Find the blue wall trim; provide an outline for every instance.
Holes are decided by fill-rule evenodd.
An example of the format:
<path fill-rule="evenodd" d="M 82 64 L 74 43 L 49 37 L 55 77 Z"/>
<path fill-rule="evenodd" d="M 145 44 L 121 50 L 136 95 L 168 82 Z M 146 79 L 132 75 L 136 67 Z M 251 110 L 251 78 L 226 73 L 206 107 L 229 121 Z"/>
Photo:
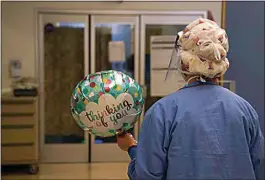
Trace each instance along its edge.
<path fill-rule="evenodd" d="M 228 55 L 230 63 L 230 67 L 225 76 L 225 79 L 230 80 L 236 80 L 236 93 L 248 101 L 255 108 L 259 115 L 262 129 L 264 134 L 264 59 L 264 12 L 264 2 L 232 2 L 228 1 L 226 5 L 226 28 L 229 39 L 230 47 L 230 51 Z"/>

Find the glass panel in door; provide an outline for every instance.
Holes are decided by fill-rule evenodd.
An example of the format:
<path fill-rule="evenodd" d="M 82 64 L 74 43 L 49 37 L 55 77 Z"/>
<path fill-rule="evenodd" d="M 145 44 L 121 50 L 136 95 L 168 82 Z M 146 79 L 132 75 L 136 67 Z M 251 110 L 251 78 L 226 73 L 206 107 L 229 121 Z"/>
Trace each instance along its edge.
<path fill-rule="evenodd" d="M 147 23 L 145 30 L 145 35 L 146 33 L 145 40 L 145 82 L 146 88 L 145 107 L 145 112 L 157 101 L 163 97 L 153 97 L 150 92 L 151 90 L 151 85 L 150 87 L 151 81 L 151 67 L 150 62 L 151 58 L 150 53 L 150 45 L 151 37 L 153 36 L 166 35 L 170 36 L 169 35 L 175 36 L 177 32 L 181 31 L 182 30 L 187 26 L 185 25 L 161 25 L 157 24 L 153 25 L 148 25 Z M 161 59 L 161 61 L 165 61 L 169 62 L 169 59 Z M 173 50 L 173 45 L 172 48 Z"/>
<path fill-rule="evenodd" d="M 81 80 L 84 76 L 84 28 L 85 24 L 80 24 L 84 26 L 75 27 L 76 23 L 66 24 L 57 23 L 54 25 L 48 22 L 44 27 L 44 44 L 45 56 L 44 58 L 45 80 L 44 84 L 45 88 L 44 92 L 45 98 L 45 143 L 47 144 L 84 143 L 85 139 L 83 130 L 74 122 L 69 111 L 69 98 L 76 83 Z"/>
<path fill-rule="evenodd" d="M 144 37 L 140 40 L 141 48 L 140 58 L 141 68 L 141 72 L 140 81 L 144 88 L 145 86 L 145 105 L 144 112 L 146 112 L 155 102 L 164 97 L 165 96 L 151 96 L 151 78 L 155 78 L 151 76 L 151 50 L 150 48 L 152 36 L 176 36 L 178 32 L 184 30 L 187 24 L 200 17 L 204 17 L 207 13 L 203 12 L 201 14 L 195 13 L 190 13 L 186 15 L 184 11 L 182 15 L 161 15 L 163 16 L 155 15 L 145 15 L 141 16 L 141 37 Z M 165 79 L 166 74 L 167 70 L 162 68 L 160 70 L 156 70 L 160 77 L 160 79 Z M 161 59 L 161 61 L 165 61 L 169 63 L 169 59 Z M 172 43 L 172 50 L 173 50 L 174 43 Z M 169 58 L 172 52 L 172 51 L 168 51 L 170 53 Z M 143 113 L 141 120 L 143 120 Z M 165 86 L 162 83 L 161 86 Z"/>
<path fill-rule="evenodd" d="M 119 17 L 113 16 L 92 16 L 92 28 L 91 32 L 92 42 L 92 53 L 94 53 L 92 60 L 94 63 L 94 71 L 97 72 L 105 70 L 113 70 L 120 71 L 128 75 L 138 81 L 138 72 L 136 67 L 139 63 L 136 60 L 138 55 L 136 45 L 136 38 L 138 30 L 137 20 L 138 16 L 123 16 Z M 104 138 L 98 137 L 93 137 L 92 144 L 92 161 L 128 161 L 127 155 L 123 154 L 116 144 L 116 136 L 113 137 L 108 137 Z M 121 57 L 116 56 L 110 47 L 116 43 L 120 43 L 124 53 Z M 100 157 L 99 152 L 103 149 L 107 149 L 114 153 L 112 157 L 108 154 L 109 155 L 102 154 Z M 137 130 L 135 127 L 127 131 L 134 135 Z M 106 159 L 102 158 L 105 157 Z"/>
<path fill-rule="evenodd" d="M 95 36 L 96 60 L 96 72 L 107 70 L 114 70 L 122 72 L 128 75 L 134 79 L 134 60 L 133 35 L 135 26 L 131 24 L 108 23 L 103 23 L 101 24 L 95 24 L 95 30 L 96 38 Z M 109 46 L 111 42 L 123 42 L 125 47 L 124 46 L 125 55 L 123 60 L 119 61 L 113 61 L 109 58 L 110 54 Z M 105 137 L 107 138 L 96 137 L 95 142 L 96 144 L 105 143 L 116 143 L 116 137 Z M 134 134 L 133 128 L 127 132 Z"/>

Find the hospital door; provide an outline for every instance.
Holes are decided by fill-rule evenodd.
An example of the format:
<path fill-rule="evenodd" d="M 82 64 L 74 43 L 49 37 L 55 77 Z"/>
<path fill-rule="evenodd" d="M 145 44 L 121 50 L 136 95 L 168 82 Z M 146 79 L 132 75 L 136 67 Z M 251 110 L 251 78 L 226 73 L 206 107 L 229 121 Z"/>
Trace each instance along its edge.
<path fill-rule="evenodd" d="M 109 16 L 105 15 L 91 15 L 91 50 L 91 72 L 96 72 L 104 70 L 111 70 L 109 69 L 120 71 L 130 76 L 139 82 L 139 16 L 129 15 L 116 16 L 112 15 Z M 120 162 L 129 161 L 128 155 L 119 148 L 116 143 L 116 137 L 111 137 L 103 138 L 95 136 L 91 136 L 91 162 Z M 129 132 L 133 134 L 137 139 L 138 133 L 138 129 L 139 124 L 137 123 Z M 123 52 L 121 56 L 117 56 L 117 50 L 118 52 L 122 51 Z"/>
<path fill-rule="evenodd" d="M 66 163 L 77 162 L 88 162 L 89 148 L 89 143 L 88 134 L 81 129 L 73 119 L 70 112 L 70 99 L 73 89 L 77 82 L 81 80 L 85 75 L 89 73 L 88 68 L 88 44 L 88 16 L 83 15 L 51 14 L 38 14 L 39 52 L 39 78 L 40 110 L 39 114 L 40 120 L 40 128 L 41 136 L 40 141 L 41 161 L 45 163 L 56 162 Z"/>

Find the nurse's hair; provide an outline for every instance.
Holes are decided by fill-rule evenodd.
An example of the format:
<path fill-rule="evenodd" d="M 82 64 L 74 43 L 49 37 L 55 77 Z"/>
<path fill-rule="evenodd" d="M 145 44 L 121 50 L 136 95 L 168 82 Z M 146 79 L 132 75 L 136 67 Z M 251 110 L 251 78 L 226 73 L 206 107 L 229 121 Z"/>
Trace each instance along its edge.
<path fill-rule="evenodd" d="M 183 31 L 178 34 L 178 42 L 179 46 L 178 49 L 181 62 L 182 70 L 182 74 L 196 75 L 208 78 L 216 78 L 222 76 L 227 70 L 229 66 L 229 62 L 226 57 L 229 49 L 228 38 L 225 30 L 220 28 L 216 23 L 212 21 L 207 19 L 199 18 L 188 25 Z"/>

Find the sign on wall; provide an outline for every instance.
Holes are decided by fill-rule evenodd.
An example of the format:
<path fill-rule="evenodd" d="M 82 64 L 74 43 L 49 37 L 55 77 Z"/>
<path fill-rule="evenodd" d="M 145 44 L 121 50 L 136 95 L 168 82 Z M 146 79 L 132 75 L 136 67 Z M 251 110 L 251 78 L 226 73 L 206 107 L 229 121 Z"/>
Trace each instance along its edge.
<path fill-rule="evenodd" d="M 20 60 L 10 60 L 9 63 L 10 77 L 13 78 L 20 78 L 21 76 L 21 74 L 22 64 Z"/>
<path fill-rule="evenodd" d="M 108 45 L 109 49 L 109 62 L 113 63 L 114 62 L 124 62 L 125 60 L 125 45 L 123 41 L 110 41 Z"/>

